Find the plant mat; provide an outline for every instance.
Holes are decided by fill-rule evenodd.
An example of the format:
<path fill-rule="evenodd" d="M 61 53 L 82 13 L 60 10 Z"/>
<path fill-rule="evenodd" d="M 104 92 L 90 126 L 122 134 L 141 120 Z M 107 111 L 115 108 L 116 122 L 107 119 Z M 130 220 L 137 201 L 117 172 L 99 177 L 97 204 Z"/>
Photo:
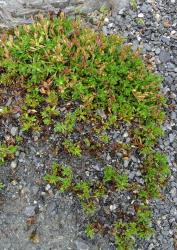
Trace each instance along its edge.
<path fill-rule="evenodd" d="M 153 150 L 158 138 L 163 135 L 161 126 L 165 118 L 163 110 L 166 101 L 160 92 L 161 78 L 149 70 L 141 59 L 139 51 L 133 51 L 130 45 L 127 45 L 123 39 L 117 35 L 106 36 L 102 33 L 82 26 L 81 20 L 68 18 L 61 12 L 59 16 L 46 18 L 40 16 L 39 20 L 31 25 L 24 25 L 14 29 L 10 34 L 1 34 L 0 61 L 0 98 L 1 102 L 0 115 L 1 119 L 17 119 L 21 131 L 21 135 L 1 138 L 0 149 L 0 163 L 5 165 L 5 160 L 11 159 L 27 136 L 39 135 L 42 142 L 54 138 L 52 155 L 54 160 L 50 162 L 51 170 L 44 176 L 44 180 L 55 186 L 62 192 L 71 193 L 79 200 L 82 207 L 87 216 L 87 223 L 85 227 L 86 236 L 92 238 L 98 233 L 109 237 L 114 243 L 117 249 L 131 249 L 136 238 L 147 238 L 152 234 L 151 221 L 151 211 L 148 205 L 151 199 L 161 197 L 161 190 L 170 174 L 166 158 L 162 153 Z M 85 160 L 85 164 L 79 164 L 80 159 L 94 159 L 94 165 Z M 139 178 L 130 178 L 131 171 L 137 170 Z M 137 159 L 137 163 L 126 164 L 134 155 Z M 11 95 L 11 104 L 6 106 L 7 96 Z M 65 160 L 59 156 L 65 155 Z M 66 159 L 70 158 L 69 165 Z"/>

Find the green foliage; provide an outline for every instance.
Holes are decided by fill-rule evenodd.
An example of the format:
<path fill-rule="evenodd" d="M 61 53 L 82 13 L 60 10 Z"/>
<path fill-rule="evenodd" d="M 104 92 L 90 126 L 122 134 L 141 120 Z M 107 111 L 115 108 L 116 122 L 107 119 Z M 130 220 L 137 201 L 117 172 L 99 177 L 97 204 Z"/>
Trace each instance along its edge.
<path fill-rule="evenodd" d="M 5 106 L 4 107 L 0 107 L 0 117 L 3 116 L 4 116 L 10 113 L 11 111 L 11 109 L 9 107 Z"/>
<path fill-rule="evenodd" d="M 113 167 L 111 166 L 106 166 L 104 169 L 104 175 L 103 179 L 104 183 L 110 182 L 110 181 L 114 180 L 114 178 L 117 174 L 117 173 Z"/>
<path fill-rule="evenodd" d="M 130 4 L 133 10 L 136 11 L 137 9 L 137 0 L 130 0 Z"/>
<path fill-rule="evenodd" d="M 0 191 L 4 189 L 5 185 L 1 182 L 0 183 Z"/>
<path fill-rule="evenodd" d="M 133 246 L 136 237 L 146 239 L 150 237 L 152 233 L 152 228 L 150 227 L 151 221 L 151 213 L 147 207 L 145 206 L 140 206 L 139 210 L 138 210 L 136 218 L 134 222 L 126 222 L 120 221 L 116 223 L 115 223 L 114 227 L 115 243 L 117 248 L 115 249 L 120 250 L 131 250 Z"/>
<path fill-rule="evenodd" d="M 12 145 L 8 146 L 4 144 L 0 144 L 0 165 L 2 165 L 5 161 L 6 159 L 11 158 L 12 158 L 17 150 L 17 146 Z"/>
<path fill-rule="evenodd" d="M 62 144 L 66 152 L 76 157 L 81 157 L 81 153 L 95 153 L 98 158 L 103 152 L 110 151 L 115 155 L 119 149 L 126 155 L 135 147 L 144 160 L 144 164 L 141 168 L 141 172 L 145 185 L 137 187 L 138 199 L 144 200 L 160 196 L 160 190 L 170 173 L 166 157 L 159 153 L 154 151 L 154 147 L 159 137 L 163 135 L 161 127 L 165 117 L 163 107 L 165 102 L 164 98 L 160 93 L 161 78 L 148 70 L 141 58 L 139 51 L 133 51 L 130 45 L 126 45 L 121 37 L 114 35 L 106 36 L 102 33 L 98 33 L 88 28 L 83 27 L 78 19 L 66 18 L 62 12 L 59 17 L 52 17 L 48 18 L 40 17 L 36 23 L 15 28 L 12 35 L 5 34 L 0 41 L 0 86 L 7 89 L 12 86 L 18 90 L 21 113 L 20 120 L 22 130 L 28 132 L 29 130 L 60 133 Z M 86 213 L 95 216 L 97 209 L 96 203 L 106 194 L 110 192 L 119 192 L 127 188 L 133 190 L 135 184 L 136 188 L 138 183 L 128 183 L 128 177 L 123 173 L 119 174 L 116 168 L 109 166 L 104 167 L 103 177 L 99 177 L 99 185 L 94 182 L 82 181 L 75 183 L 73 179 L 72 169 L 70 167 L 53 163 L 51 173 L 44 177 L 48 182 L 57 186 L 61 191 L 70 190 L 79 198 Z M 145 237 L 149 234 L 150 214 L 147 209 L 143 208 L 137 212 L 133 221 L 126 220 L 119 221 L 115 226 L 115 241 L 119 250 L 131 248 L 135 237 Z M 115 145 L 109 137 L 111 130 L 118 130 L 121 123 L 130 125 L 131 140 L 129 144 Z M 0 143 L 0 163 L 4 163 L 5 159 L 13 156 L 16 150 L 16 146 L 6 146 Z M 86 235 L 93 237 L 95 230 L 91 224 L 86 227 Z M 0 111 L 0 118 L 10 113 L 9 108 L 3 107 Z M 137 8 L 136 0 L 131 0 L 131 5 L 133 9 Z M 105 13 L 106 11 L 103 7 L 100 12 Z"/>
<path fill-rule="evenodd" d="M 53 162 L 52 167 L 52 169 L 51 174 L 47 174 L 44 178 L 44 180 L 48 181 L 50 184 L 54 184 L 58 186 L 61 192 L 67 191 L 69 187 L 70 188 L 72 181 L 73 176 L 71 167 L 62 165 L 61 166 L 59 165 L 55 162 Z"/>
<path fill-rule="evenodd" d="M 116 175 L 115 179 L 116 187 L 118 190 L 125 190 L 123 189 L 127 188 L 128 184 L 128 176 L 126 175 Z"/>
<path fill-rule="evenodd" d="M 104 174 L 103 179 L 104 183 L 108 183 L 111 182 L 115 184 L 117 190 L 122 190 L 126 188 L 128 184 L 128 176 L 126 175 L 119 175 L 115 169 L 115 168 L 112 167 L 112 166 L 108 166 L 104 168 Z"/>
<path fill-rule="evenodd" d="M 160 82 L 159 77 L 147 71 L 137 52 L 133 52 L 129 46 L 123 44 L 123 39 L 115 35 L 105 36 L 88 29 L 83 29 L 78 20 L 71 20 L 60 15 L 60 18 L 53 18 L 53 21 L 43 18 L 32 25 L 25 25 L 16 29 L 14 33 L 16 37 L 14 40 L 12 36 L 7 37 L 2 43 L 3 48 L 0 65 L 4 70 L 0 77 L 1 85 L 5 76 L 7 82 L 12 82 L 14 78 L 21 83 L 24 101 L 24 111 L 21 118 L 24 130 L 35 129 L 39 122 L 41 115 L 44 125 L 51 124 L 56 114 L 54 110 L 61 101 L 66 100 L 79 101 L 81 109 L 86 111 L 86 115 L 91 110 L 105 110 L 109 118 L 113 118 L 115 123 L 117 115 L 128 121 L 136 117 L 153 120 L 151 108 L 155 107 L 159 101 L 155 94 Z M 64 122 L 59 121 L 55 126 L 55 131 L 65 133 L 72 132 L 77 119 L 76 114 L 68 113 Z M 41 106 L 45 109 L 40 111 Z M 50 108 L 46 108 L 49 104 Z"/>
<path fill-rule="evenodd" d="M 61 122 L 56 123 L 54 129 L 55 132 L 59 132 L 65 134 L 71 133 L 73 131 L 76 121 L 76 117 L 77 119 L 76 113 L 72 113 L 70 112 L 68 113 L 67 113 L 66 117 L 64 121 L 64 122 L 61 123 Z"/>
<path fill-rule="evenodd" d="M 81 181 L 83 182 L 79 182 L 75 185 L 75 189 L 77 192 L 78 197 L 83 200 L 88 199 L 89 199 L 91 195 L 91 191 L 90 184 L 87 182 Z"/>
<path fill-rule="evenodd" d="M 97 209 L 97 208 L 94 202 L 92 201 L 91 201 L 87 203 L 86 202 L 84 203 L 83 201 L 82 205 L 84 212 L 88 215 L 92 215 L 90 216 L 94 215 Z"/>
<path fill-rule="evenodd" d="M 85 231 L 86 234 L 88 238 L 89 238 L 93 239 L 95 235 L 95 230 L 92 224 L 87 224 Z"/>
<path fill-rule="evenodd" d="M 134 237 L 137 236 L 137 232 L 136 223 L 132 222 L 133 223 L 126 223 L 119 221 L 121 222 L 117 222 L 114 226 L 115 241 L 116 247 L 117 250 L 131 250 L 134 242 Z"/>
<path fill-rule="evenodd" d="M 56 110 L 55 106 L 52 107 L 48 106 L 46 107 L 45 107 L 41 113 L 42 118 L 45 125 L 50 125 L 52 122 L 52 117 L 58 116 L 59 114 L 60 113 Z"/>
<path fill-rule="evenodd" d="M 78 143 L 74 143 L 73 141 L 69 139 L 65 139 L 63 143 L 64 146 L 67 151 L 74 156 L 81 156 L 81 152 L 80 145 Z"/>

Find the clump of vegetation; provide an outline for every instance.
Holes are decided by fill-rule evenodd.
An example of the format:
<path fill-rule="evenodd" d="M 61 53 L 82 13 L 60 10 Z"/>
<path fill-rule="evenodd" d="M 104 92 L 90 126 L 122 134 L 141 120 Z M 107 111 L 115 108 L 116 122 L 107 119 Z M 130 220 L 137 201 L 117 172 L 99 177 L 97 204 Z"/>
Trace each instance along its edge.
<path fill-rule="evenodd" d="M 126 175 L 119 175 L 116 171 L 112 166 L 107 166 L 104 170 L 104 175 L 103 179 L 104 183 L 110 183 L 110 182 L 114 184 L 117 190 L 122 190 L 126 188 L 128 184 L 128 176 Z"/>
<path fill-rule="evenodd" d="M 115 240 L 117 247 L 118 250 L 126 250 L 132 249 L 135 239 L 135 237 L 139 237 L 140 238 L 145 239 L 151 236 L 153 231 L 152 230 L 149 226 L 149 225 L 151 221 L 151 211 L 145 206 L 141 206 L 138 211 L 137 214 L 137 216 L 133 222 L 129 222 L 127 223 L 120 221 L 114 225 L 113 233 L 115 236 Z"/>
<path fill-rule="evenodd" d="M 0 165 L 2 165 L 5 161 L 5 160 L 13 157 L 17 149 L 17 147 L 13 145 L 8 146 L 5 144 L 0 144 Z"/>
<path fill-rule="evenodd" d="M 0 183 L 0 191 L 3 190 L 3 189 L 5 185 L 1 182 Z"/>
<path fill-rule="evenodd" d="M 134 198 L 144 204 L 146 200 L 160 195 L 160 189 L 164 184 L 169 171 L 165 156 L 153 150 L 157 140 L 163 133 L 161 126 L 165 117 L 163 110 L 164 98 L 160 93 L 160 87 L 161 77 L 149 71 L 140 56 L 139 51 L 133 51 L 130 45 L 125 44 L 123 39 L 116 35 L 106 36 L 102 33 L 98 33 L 88 28 L 83 28 L 79 20 L 66 18 L 62 12 L 59 17 L 39 18 L 38 22 L 31 25 L 24 25 L 14 29 L 14 33 L 9 35 L 4 34 L 1 39 L 0 54 L 0 83 L 2 87 L 8 88 L 12 85 L 20 90 L 19 106 L 21 107 L 20 123 L 24 132 L 32 130 L 48 133 L 54 132 L 60 134 L 61 141 L 60 145 L 62 150 L 76 157 L 81 157 L 84 152 L 100 155 L 99 152 L 111 150 L 115 153 L 120 149 L 125 151 L 124 144 L 112 144 L 109 135 L 110 129 L 119 129 L 119 123 L 131 124 L 129 133 L 131 137 L 130 145 L 125 146 L 130 149 L 135 147 L 144 160 L 144 165 L 141 170 L 145 185 L 141 185 L 137 183 L 129 183 L 127 175 L 110 166 L 106 166 L 97 184 L 88 182 L 84 180 L 77 183 L 73 182 L 73 174 L 70 167 L 53 163 L 52 172 L 45 177 L 46 180 L 55 185 L 62 191 L 71 190 L 80 200 L 85 211 L 92 215 L 96 213 L 99 201 L 104 195 L 110 192 L 132 191 L 136 187 Z M 112 224 L 112 233 L 115 237 L 115 243 L 118 249 L 130 249 L 134 237 L 144 237 L 149 235 L 150 229 L 150 212 L 141 205 L 136 211 L 136 215 L 133 219 L 123 218 Z M 0 151 L 0 161 L 4 163 L 4 159 L 15 152 L 15 148 L 2 145 Z M 92 238 L 97 231 L 92 223 L 86 227 L 86 234 Z M 132 1 L 132 7 L 136 9 L 136 1 Z M 2 112 L 7 113 L 8 109 Z"/>
<path fill-rule="evenodd" d="M 138 7 L 137 2 L 137 0 L 130 0 L 130 5 L 134 11 L 136 11 Z"/>
<path fill-rule="evenodd" d="M 74 156 L 81 156 L 81 151 L 79 143 L 75 143 L 71 140 L 69 139 L 65 139 L 63 143 L 63 145 L 68 152 Z"/>
<path fill-rule="evenodd" d="M 66 191 L 69 187 L 70 188 L 72 181 L 72 171 L 71 167 L 63 165 L 59 165 L 55 162 L 53 162 L 52 166 L 52 170 L 50 174 L 48 174 L 43 178 L 51 184 L 55 184 L 60 190 L 62 192 Z"/>

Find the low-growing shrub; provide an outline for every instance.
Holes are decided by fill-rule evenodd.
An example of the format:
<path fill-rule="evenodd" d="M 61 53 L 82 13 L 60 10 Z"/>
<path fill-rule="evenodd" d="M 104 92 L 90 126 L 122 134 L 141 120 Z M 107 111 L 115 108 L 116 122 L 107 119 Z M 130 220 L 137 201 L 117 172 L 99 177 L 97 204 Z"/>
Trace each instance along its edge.
<path fill-rule="evenodd" d="M 140 56 L 139 50 L 133 51 L 130 45 L 125 44 L 124 40 L 117 35 L 106 36 L 91 29 L 82 26 L 81 22 L 76 19 L 66 18 L 62 12 L 59 17 L 39 18 L 38 22 L 28 25 L 24 25 L 14 29 L 14 33 L 10 35 L 2 34 L 0 50 L 0 83 L 3 88 L 17 88 L 21 93 L 18 104 L 21 109 L 20 123 L 24 132 L 29 130 L 61 134 L 61 140 L 60 145 L 64 152 L 79 158 L 86 152 L 99 157 L 103 151 L 111 150 L 115 152 L 129 150 L 136 148 L 144 161 L 144 167 L 141 167 L 141 172 L 144 179 L 144 185 L 129 182 L 127 175 L 110 166 L 104 168 L 103 175 L 97 184 L 88 182 L 84 180 L 73 184 L 73 176 L 71 168 L 53 163 L 51 174 L 46 175 L 45 179 L 59 188 L 62 192 L 69 190 L 81 199 L 82 206 L 87 213 L 92 215 L 97 212 L 97 202 L 107 193 L 112 192 L 131 191 L 134 198 L 141 201 L 136 214 L 132 220 L 125 216 L 117 222 L 113 222 L 112 229 L 108 231 L 115 236 L 115 243 L 118 249 L 130 249 L 136 236 L 143 238 L 150 235 L 150 212 L 144 205 L 145 201 L 150 198 L 157 197 L 160 193 L 160 189 L 169 173 L 168 165 L 164 156 L 154 150 L 158 137 L 162 135 L 161 125 L 164 120 L 163 104 L 165 99 L 160 93 L 160 87 L 161 78 L 147 69 Z M 121 123 L 129 124 L 129 133 L 132 137 L 129 144 L 112 143 L 108 132 L 112 129 L 118 130 Z M 95 226 L 95 215 L 94 222 L 87 225 L 86 233 L 91 239 L 98 230 L 98 225 Z M 7 155 L 11 154 L 11 148 L 0 147 L 0 161 L 3 162 Z M 99 225 L 100 232 L 104 230 L 104 226 Z M 136 5 L 134 0 L 131 5 Z"/>

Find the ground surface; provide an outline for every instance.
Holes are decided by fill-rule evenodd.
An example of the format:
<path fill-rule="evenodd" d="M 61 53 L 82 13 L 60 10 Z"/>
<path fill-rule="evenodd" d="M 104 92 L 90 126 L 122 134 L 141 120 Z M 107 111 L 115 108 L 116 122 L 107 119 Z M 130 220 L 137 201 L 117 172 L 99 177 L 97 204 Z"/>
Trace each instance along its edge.
<path fill-rule="evenodd" d="M 86 0 L 88 1 L 82 0 L 27 0 L 0 0 L 0 27 L 6 27 L 13 26 L 18 24 L 27 23 L 32 23 L 31 17 L 38 13 L 44 13 L 49 11 L 58 12 L 62 8 L 66 13 L 70 13 L 81 12 L 87 13 L 96 9 L 100 9 L 103 6 L 112 7 L 115 9 L 120 9 L 126 6 L 129 0 Z"/>
<path fill-rule="evenodd" d="M 62 195 L 45 183 L 41 181 L 41 176 L 43 176 L 49 165 L 50 160 L 55 157 L 68 163 L 76 164 L 82 167 L 90 165 L 98 171 L 101 164 L 93 159 L 83 159 L 79 162 L 75 162 L 74 158 L 65 159 L 65 155 L 55 156 L 53 149 L 53 145 L 57 142 L 58 138 L 54 135 L 46 142 L 35 133 L 31 137 L 26 136 L 24 144 L 12 162 L 6 164 L 6 166 L 0 169 L 0 176 L 1 180 L 6 186 L 0 197 L 0 249 L 19 250 L 28 249 L 55 250 L 97 250 L 99 249 L 104 250 L 115 249 L 112 245 L 108 245 L 107 240 L 98 237 L 91 242 L 85 239 L 83 232 L 83 226 L 84 216 L 81 211 L 78 202 L 73 199 L 71 195 Z M 157 147 L 168 155 L 169 162 L 172 174 L 168 181 L 167 187 L 163 190 L 165 198 L 161 201 L 152 201 L 151 205 L 154 213 L 153 219 L 153 223 L 156 233 L 150 240 L 138 242 L 134 249 L 148 250 L 153 249 L 172 250 L 177 249 L 176 235 L 177 221 L 177 139 L 177 126 L 176 122 L 177 118 L 177 83 L 176 79 L 177 71 L 177 4 L 175 0 L 167 1 L 160 1 L 150 0 L 145 2 L 140 0 L 137 6 L 134 6 L 134 10 L 129 7 L 120 11 L 112 16 L 105 19 L 103 27 L 103 32 L 107 34 L 112 33 L 120 33 L 127 37 L 128 42 L 132 43 L 135 48 L 140 46 L 142 49 L 151 66 L 156 68 L 157 72 L 164 76 L 162 91 L 166 94 L 168 99 L 167 114 L 168 115 L 166 123 L 164 124 L 165 136 L 159 140 Z M 21 133 L 18 128 L 18 113 L 14 118 L 5 122 L 1 121 L 0 138 L 17 135 Z M 142 179 L 138 175 L 136 168 L 139 160 L 136 155 L 122 163 L 125 168 L 129 166 L 131 177 Z M 119 139 L 128 140 L 126 133 L 126 127 L 123 132 L 119 135 Z M 6 92 L 7 98 L 6 105 L 13 105 L 13 102 Z M 92 23 L 96 25 L 97 17 L 96 11 L 92 16 Z M 105 162 L 111 163 L 110 155 L 105 155 Z M 133 163 L 133 168 L 130 167 Z"/>

